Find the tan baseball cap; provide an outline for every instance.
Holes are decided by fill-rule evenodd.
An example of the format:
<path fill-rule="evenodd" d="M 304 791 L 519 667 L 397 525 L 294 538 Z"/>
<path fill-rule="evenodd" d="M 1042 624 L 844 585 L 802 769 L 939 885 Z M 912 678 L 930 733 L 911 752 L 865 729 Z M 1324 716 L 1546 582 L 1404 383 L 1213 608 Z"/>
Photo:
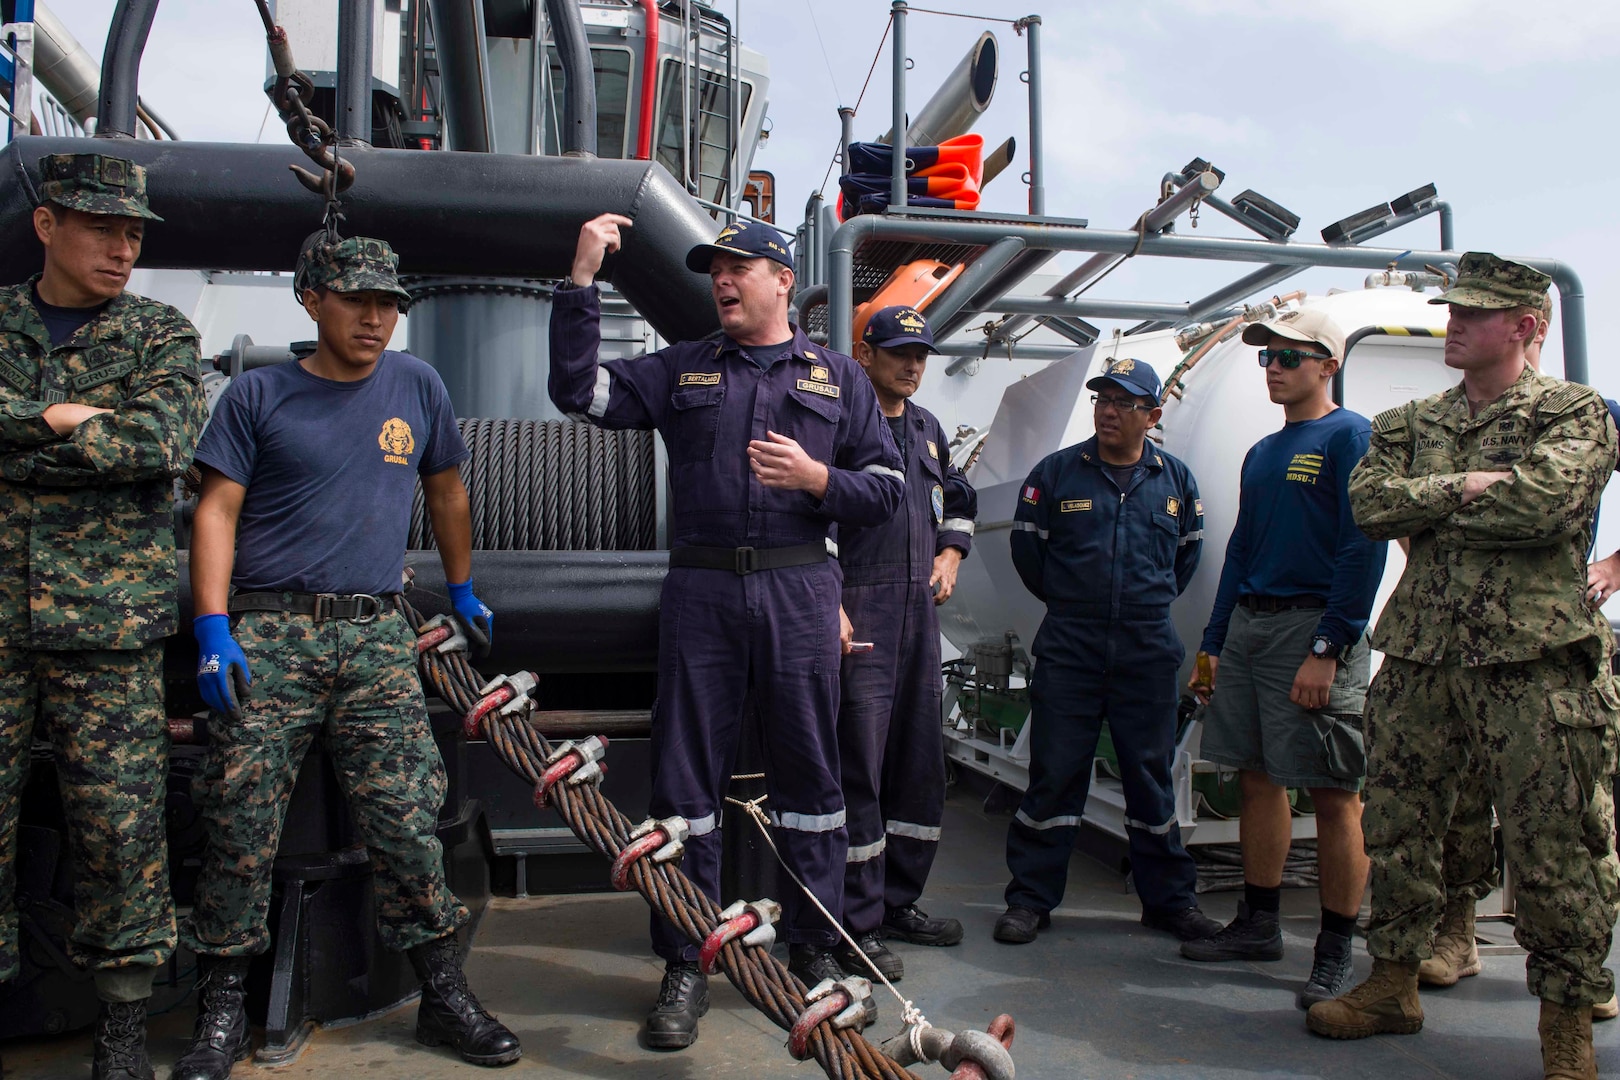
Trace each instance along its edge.
<path fill-rule="evenodd" d="M 1294 341 L 1315 343 L 1321 345 L 1335 358 L 1343 360 L 1346 335 L 1336 322 L 1318 308 L 1304 308 L 1284 312 L 1273 319 L 1247 326 L 1241 338 L 1245 344 L 1264 346 L 1269 343 L 1273 335 Z"/>

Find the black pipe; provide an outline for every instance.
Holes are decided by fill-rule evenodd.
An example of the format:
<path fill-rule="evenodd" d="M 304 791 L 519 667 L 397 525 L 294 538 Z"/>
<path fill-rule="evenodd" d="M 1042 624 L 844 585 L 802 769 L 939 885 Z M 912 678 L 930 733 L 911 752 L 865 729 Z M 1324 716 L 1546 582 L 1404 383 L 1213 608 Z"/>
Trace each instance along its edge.
<path fill-rule="evenodd" d="M 381 237 L 396 246 L 404 273 L 559 278 L 568 275 L 581 224 L 606 210 L 622 213 L 634 220 L 621 253 L 609 257 L 602 273 L 668 341 L 702 338 L 719 328 L 707 276 L 690 273 L 683 262 L 689 248 L 712 240 L 715 223 L 660 165 L 644 161 L 433 152 L 360 147 L 343 154 L 356 168 L 357 182 L 344 196 L 347 233 Z M 321 201 L 299 185 L 287 166 L 305 159 L 291 146 L 129 140 L 118 151 L 147 168 L 150 200 L 165 222 L 149 230 L 142 250 L 142 267 L 290 272 L 301 240 L 321 222 Z M 30 224 L 41 156 L 96 149 L 87 140 L 29 136 L 0 148 L 0 284 L 20 282 L 37 270 L 42 258 Z"/>
<path fill-rule="evenodd" d="M 348 142 L 370 143 L 372 135 L 372 93 L 374 0 L 339 0 L 338 50 L 336 100 L 336 132 L 339 138 Z"/>
<path fill-rule="evenodd" d="M 475 551 L 472 558 L 476 591 L 495 613 L 493 649 L 488 656 L 474 659 L 475 666 L 484 673 L 535 671 L 542 675 L 647 672 L 657 670 L 659 593 L 667 570 L 668 552 Z M 195 686 L 197 647 L 190 631 L 193 613 L 188 551 L 179 552 L 180 631 L 165 641 L 165 680 L 169 698 L 183 714 L 200 707 Z M 437 551 L 411 551 L 405 560 L 416 576 L 407 596 L 426 617 L 451 611 Z M 558 712 L 559 725 L 569 719 Z"/>
<path fill-rule="evenodd" d="M 490 84 L 487 69 L 483 0 L 433 0 L 431 11 L 435 50 L 441 72 L 447 133 L 446 148 L 474 152 L 490 152 L 494 150 L 489 96 Z"/>
<path fill-rule="evenodd" d="M 136 132 L 139 66 L 159 0 L 118 0 L 106 40 L 102 64 L 96 133 L 98 137 L 134 139 Z"/>
<path fill-rule="evenodd" d="M 494 647 L 489 657 L 475 662 L 485 672 L 531 670 L 541 674 L 654 671 L 657 663 L 659 595 L 669 562 L 667 551 L 475 551 L 471 557 L 477 594 L 496 612 Z M 406 563 L 416 573 L 409 595 L 412 603 L 427 616 L 451 611 L 438 552 L 407 552 Z"/>
<path fill-rule="evenodd" d="M 565 95 L 559 142 L 564 155 L 595 157 L 597 150 L 596 117 L 597 109 L 593 62 L 577 0 L 546 0 L 546 10 L 565 79 Z"/>

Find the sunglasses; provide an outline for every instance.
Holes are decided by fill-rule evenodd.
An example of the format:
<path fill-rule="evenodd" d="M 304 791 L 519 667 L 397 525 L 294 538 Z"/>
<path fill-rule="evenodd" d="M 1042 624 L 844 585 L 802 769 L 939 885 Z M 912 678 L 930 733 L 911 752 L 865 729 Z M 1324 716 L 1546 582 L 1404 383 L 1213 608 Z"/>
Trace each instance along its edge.
<path fill-rule="evenodd" d="M 1258 364 L 1265 369 L 1274 362 L 1278 363 L 1283 369 L 1290 370 L 1296 369 L 1307 359 L 1322 361 L 1332 358 L 1325 355 L 1289 348 L 1274 349 L 1270 348 L 1258 349 Z"/>

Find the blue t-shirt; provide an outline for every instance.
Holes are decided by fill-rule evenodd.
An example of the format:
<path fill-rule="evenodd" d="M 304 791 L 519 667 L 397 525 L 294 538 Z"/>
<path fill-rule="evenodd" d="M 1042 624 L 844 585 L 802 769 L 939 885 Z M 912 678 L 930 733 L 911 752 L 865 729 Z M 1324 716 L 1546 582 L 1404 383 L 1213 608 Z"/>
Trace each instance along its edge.
<path fill-rule="evenodd" d="M 239 520 L 232 584 L 239 590 L 386 594 L 400 591 L 416 479 L 455 466 L 468 456 L 446 389 L 436 371 L 411 354 L 386 350 L 371 374 L 356 382 L 337 382 L 312 375 L 296 361 L 244 372 L 223 393 L 196 450 L 197 460 L 247 488 Z"/>
<path fill-rule="evenodd" d="M 1316 632 L 1345 648 L 1357 641 L 1365 630 L 1385 563 L 1387 544 L 1369 540 L 1353 522 L 1347 490 L 1350 474 L 1370 445 L 1370 421 L 1342 407 L 1318 419 L 1291 423 L 1251 447 L 1242 467 L 1238 520 L 1228 544 L 1216 599 L 1201 648 L 1218 656 L 1224 642 L 1231 614 L 1240 596 L 1251 595 L 1272 598 L 1318 597 L 1327 603 Z"/>
<path fill-rule="evenodd" d="M 50 343 L 53 348 L 60 345 L 73 336 L 77 331 L 100 315 L 111 302 L 110 300 L 87 308 L 67 308 L 49 304 L 42 300 L 36 285 L 31 287 L 31 300 L 50 336 Z"/>

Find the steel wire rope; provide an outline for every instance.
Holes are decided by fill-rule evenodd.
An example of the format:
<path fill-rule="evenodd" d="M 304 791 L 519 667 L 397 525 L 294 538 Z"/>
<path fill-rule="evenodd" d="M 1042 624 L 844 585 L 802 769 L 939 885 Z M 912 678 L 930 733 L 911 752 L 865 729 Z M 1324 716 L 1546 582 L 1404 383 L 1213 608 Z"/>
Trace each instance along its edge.
<path fill-rule="evenodd" d="M 631 494 L 627 477 L 621 471 L 620 439 L 606 438 L 604 459 L 611 486 L 615 491 L 624 491 L 627 496 Z M 606 547 L 619 550 L 623 545 L 620 530 L 619 499 L 605 500 L 604 510 L 606 519 L 605 528 L 607 539 Z"/>
<path fill-rule="evenodd" d="M 599 476 L 596 491 L 617 490 L 616 477 L 611 467 L 608 445 L 610 441 L 608 433 L 593 425 L 591 430 L 593 443 L 591 461 Z M 595 527 L 593 549 L 610 549 L 616 545 L 617 537 L 610 531 L 608 507 L 612 500 L 604 498 L 591 499 L 593 510 L 593 520 Z"/>
<path fill-rule="evenodd" d="M 752 1004 L 783 1030 L 790 1030 L 806 1007 L 804 985 L 765 947 L 745 946 L 734 939 L 721 948 L 718 959 L 728 978 Z M 676 866 L 640 859 L 630 865 L 630 879 L 648 902 L 698 944 L 721 923 L 719 906 L 692 883 Z M 631 823 L 602 793 L 598 785 L 562 783 L 551 789 L 553 804 L 574 833 L 606 858 L 616 858 L 629 841 Z M 812 1030 L 807 1045 L 826 1075 L 843 1080 L 921 1080 L 856 1033 L 823 1025 Z M 536 785 L 543 771 L 539 765 L 553 752 L 550 743 L 523 718 L 491 712 L 482 719 L 482 732 L 498 758 L 516 773 Z M 442 654 L 430 649 L 420 654 L 419 665 L 424 680 L 448 705 L 466 715 L 478 704 L 478 688 L 486 684 L 461 651 Z M 403 596 L 399 604 L 414 632 L 420 632 L 424 619 Z"/>
<path fill-rule="evenodd" d="M 587 469 L 574 469 L 572 476 L 572 491 L 574 499 L 574 513 L 571 520 L 577 524 L 583 518 L 586 523 L 584 543 L 577 543 L 578 547 L 589 549 L 589 537 L 588 523 L 590 508 L 590 477 Z M 595 430 L 594 425 L 575 425 L 574 430 L 577 453 L 579 441 L 584 441 L 587 452 L 589 447 L 590 433 Z"/>
<path fill-rule="evenodd" d="M 557 539 L 556 547 L 572 547 L 573 528 L 576 517 L 573 477 L 562 478 L 555 486 L 559 489 L 559 513 L 553 524 L 553 532 Z M 577 452 L 578 428 L 570 427 L 562 430 L 562 451 L 558 460 L 572 460 Z"/>
<path fill-rule="evenodd" d="M 557 484 L 547 483 L 543 490 L 544 521 L 540 535 L 545 537 L 546 547 L 557 547 L 553 538 L 560 514 L 561 500 Z M 556 461 L 562 456 L 562 430 L 560 426 L 548 426 L 546 433 L 546 461 Z"/>
<path fill-rule="evenodd" d="M 492 529 L 491 546 L 497 550 L 512 550 L 514 538 L 512 524 L 520 478 L 514 466 L 517 443 L 522 434 L 522 424 L 511 420 L 496 421 L 500 436 L 498 454 L 498 496 L 496 520 Z"/>
<path fill-rule="evenodd" d="M 655 444 L 649 431 L 609 431 L 573 421 L 463 418 L 458 424 L 470 456 L 460 464 L 460 475 L 468 491 L 473 548 L 479 550 L 651 550 L 657 545 Z M 415 551 L 437 547 L 422 488 L 418 483 L 412 501 L 407 545 Z"/>

